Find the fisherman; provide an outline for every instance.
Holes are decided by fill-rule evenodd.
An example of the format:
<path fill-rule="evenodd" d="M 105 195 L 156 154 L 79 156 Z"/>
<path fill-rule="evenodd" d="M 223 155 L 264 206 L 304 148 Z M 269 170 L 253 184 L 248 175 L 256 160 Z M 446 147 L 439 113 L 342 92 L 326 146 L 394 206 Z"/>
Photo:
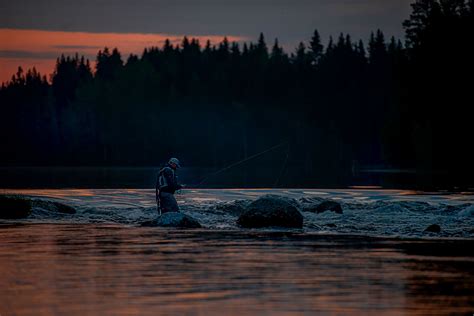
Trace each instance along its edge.
<path fill-rule="evenodd" d="M 174 196 L 175 191 L 182 189 L 182 185 L 179 184 L 177 179 L 176 172 L 177 169 L 180 168 L 180 161 L 176 158 L 171 158 L 166 165 L 160 170 L 157 178 L 156 189 L 156 195 L 157 209 L 160 214 L 168 212 L 179 212 L 179 208 L 176 200 Z"/>

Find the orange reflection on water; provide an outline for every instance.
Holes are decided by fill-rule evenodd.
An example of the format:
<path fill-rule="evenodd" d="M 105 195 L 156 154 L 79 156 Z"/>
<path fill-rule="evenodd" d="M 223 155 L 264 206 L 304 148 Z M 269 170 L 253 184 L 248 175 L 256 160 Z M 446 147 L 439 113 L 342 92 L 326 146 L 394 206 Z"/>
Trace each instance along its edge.
<path fill-rule="evenodd" d="M 406 241 L 378 241 L 371 239 L 355 241 L 350 238 L 322 237 L 316 239 L 258 233 L 213 232 L 190 230 L 186 231 L 100 225 L 27 225 L 15 227 L 1 227 L 0 235 L 0 313 L 7 315 L 45 315 L 56 314 L 79 315 L 139 315 L 176 314 L 218 315 L 275 314 L 283 315 L 325 313 L 331 314 L 416 315 L 460 313 L 471 312 L 473 306 L 470 297 L 474 292 L 474 281 L 471 266 L 472 258 L 424 257 L 404 250 Z"/>

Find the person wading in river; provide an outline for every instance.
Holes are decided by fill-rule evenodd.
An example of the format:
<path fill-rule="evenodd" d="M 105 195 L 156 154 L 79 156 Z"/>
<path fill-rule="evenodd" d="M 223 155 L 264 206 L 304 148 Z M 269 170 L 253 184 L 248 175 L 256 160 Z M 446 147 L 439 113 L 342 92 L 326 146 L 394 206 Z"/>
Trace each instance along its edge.
<path fill-rule="evenodd" d="M 179 208 L 176 200 L 174 196 L 175 191 L 182 189 L 182 185 L 179 184 L 177 179 L 176 172 L 177 169 L 180 168 L 180 161 L 176 158 L 171 158 L 165 167 L 160 170 L 158 174 L 156 186 L 156 195 L 157 209 L 160 214 L 168 212 L 179 212 Z"/>

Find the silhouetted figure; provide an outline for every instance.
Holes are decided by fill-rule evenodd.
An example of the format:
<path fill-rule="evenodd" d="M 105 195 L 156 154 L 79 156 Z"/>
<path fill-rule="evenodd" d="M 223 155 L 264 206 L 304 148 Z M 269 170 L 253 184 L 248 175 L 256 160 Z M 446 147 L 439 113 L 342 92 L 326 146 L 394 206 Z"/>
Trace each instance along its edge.
<path fill-rule="evenodd" d="M 156 194 L 157 208 L 160 214 L 168 212 L 179 212 L 179 208 L 176 200 L 174 196 L 175 191 L 179 190 L 183 187 L 178 182 L 176 174 L 176 171 L 180 166 L 179 160 L 176 158 L 171 158 L 165 167 L 160 170 L 157 178 L 156 189 Z"/>

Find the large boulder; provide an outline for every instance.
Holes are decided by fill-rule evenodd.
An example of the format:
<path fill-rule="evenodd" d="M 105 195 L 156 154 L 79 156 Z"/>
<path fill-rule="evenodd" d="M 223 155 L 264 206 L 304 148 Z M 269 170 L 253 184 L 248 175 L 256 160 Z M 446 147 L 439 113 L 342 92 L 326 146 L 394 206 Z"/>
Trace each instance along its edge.
<path fill-rule="evenodd" d="M 31 211 L 31 203 L 30 199 L 22 196 L 16 195 L 0 195 L 0 219 L 16 219 L 25 218 L 30 215 Z"/>
<path fill-rule="evenodd" d="M 200 228 L 201 226 L 199 222 L 195 219 L 190 216 L 184 214 L 180 212 L 168 212 L 161 215 L 156 219 L 148 222 L 143 223 L 142 226 L 153 227 L 167 227 L 188 228 Z"/>
<path fill-rule="evenodd" d="M 247 208 L 247 210 L 241 214 L 237 221 L 238 225 L 248 228 L 255 228 L 276 226 L 294 228 L 302 228 L 303 224 L 303 217 L 297 207 L 297 203 L 292 199 L 287 198 L 275 195 L 265 195 L 252 202 Z"/>
<path fill-rule="evenodd" d="M 215 205 L 215 210 L 224 214 L 230 214 L 235 216 L 239 216 L 243 213 L 244 213 L 248 206 L 251 202 L 248 200 L 234 200 L 236 201 L 222 202 Z"/>

